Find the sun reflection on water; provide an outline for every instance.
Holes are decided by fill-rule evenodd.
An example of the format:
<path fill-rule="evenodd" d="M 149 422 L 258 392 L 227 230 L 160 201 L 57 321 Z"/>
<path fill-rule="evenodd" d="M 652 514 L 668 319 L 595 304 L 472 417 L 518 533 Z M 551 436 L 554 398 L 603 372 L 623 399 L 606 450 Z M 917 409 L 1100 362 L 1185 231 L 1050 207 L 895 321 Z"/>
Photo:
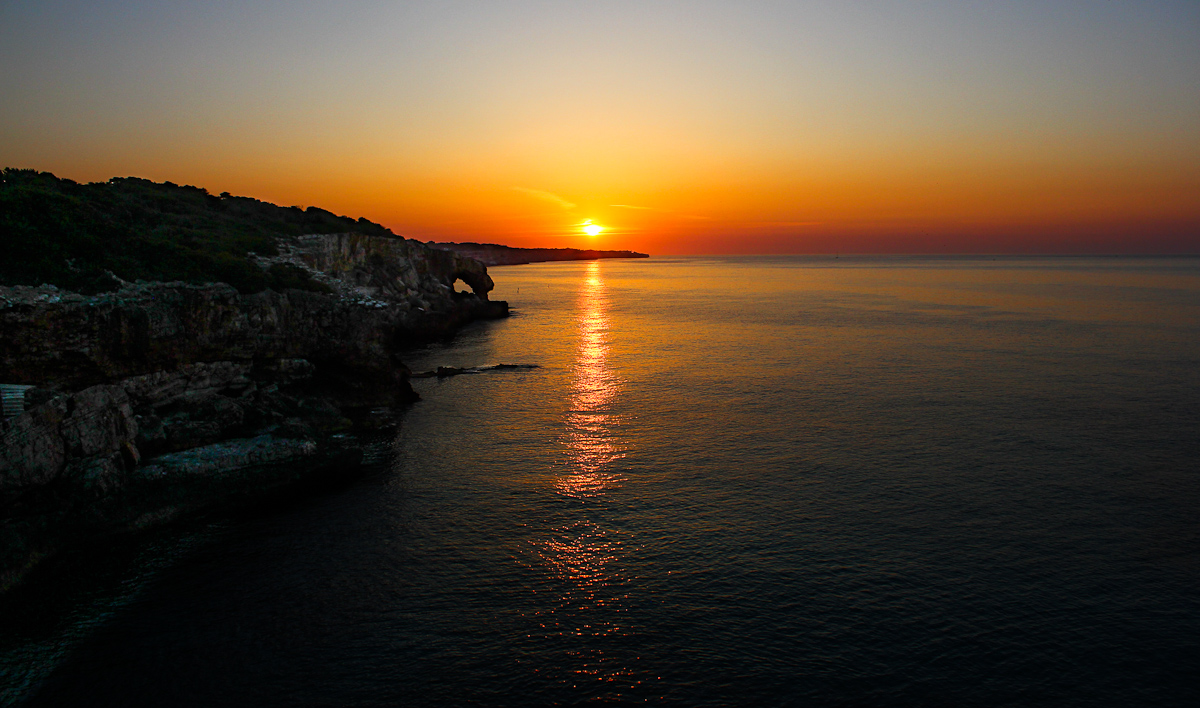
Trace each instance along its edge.
<path fill-rule="evenodd" d="M 643 681 L 634 667 L 621 658 L 622 651 L 612 642 L 630 634 L 630 628 L 612 619 L 620 616 L 626 581 L 622 532 L 603 521 L 606 502 L 623 480 L 613 463 L 626 455 L 619 433 L 621 418 L 617 410 L 623 382 L 610 366 L 610 307 L 600 262 L 589 263 L 578 293 L 577 344 L 570 380 L 570 393 L 560 438 L 565 460 L 553 483 L 555 493 L 580 505 L 571 507 L 570 519 L 550 529 L 548 538 L 538 543 L 537 553 L 544 567 L 561 585 L 562 593 L 554 607 L 540 614 L 539 622 L 548 641 L 565 642 L 561 680 L 571 684 L 592 683 L 603 700 L 618 699 Z"/>
<path fill-rule="evenodd" d="M 579 521 L 557 530 L 553 538 L 545 542 L 543 558 L 559 578 L 567 579 L 577 586 L 590 591 L 592 584 L 604 582 L 608 576 L 606 567 L 617 558 L 618 543 L 598 525 L 584 521 Z M 596 599 L 589 591 L 587 599 Z"/>
<path fill-rule="evenodd" d="M 621 388 L 621 382 L 609 366 L 609 304 L 599 261 L 590 263 L 579 293 L 578 340 L 576 359 L 572 369 L 570 406 L 566 416 L 563 440 L 570 464 L 569 473 L 560 476 L 556 483 L 556 491 L 566 496 L 583 499 L 601 495 L 620 481 L 609 468 L 610 464 L 624 455 L 616 437 L 615 428 L 621 421 L 613 409 Z"/>

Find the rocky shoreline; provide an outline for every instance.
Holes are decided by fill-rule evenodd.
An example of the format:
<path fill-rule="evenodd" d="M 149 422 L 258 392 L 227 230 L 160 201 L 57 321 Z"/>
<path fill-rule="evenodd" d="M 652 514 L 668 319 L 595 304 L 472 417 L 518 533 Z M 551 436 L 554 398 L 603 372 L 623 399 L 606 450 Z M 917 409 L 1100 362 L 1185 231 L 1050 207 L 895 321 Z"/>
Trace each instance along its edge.
<path fill-rule="evenodd" d="M 353 474 L 362 457 L 362 446 L 389 423 L 372 411 L 417 400 L 401 357 L 404 349 L 451 334 L 469 321 L 507 316 L 507 304 L 487 299 L 494 284 L 480 261 L 410 240 L 350 233 L 279 238 L 278 255 L 256 259 L 264 269 L 283 263 L 305 270 L 326 292 L 292 289 L 241 294 L 226 284 L 126 283 L 117 291 L 88 296 L 48 287 L 0 287 L 0 383 L 27 386 L 16 415 L 0 424 L 0 591 L 19 581 L 39 560 L 84 538 L 134 531 L 240 501 L 318 476 Z M 458 280 L 470 290 L 455 291 Z"/>

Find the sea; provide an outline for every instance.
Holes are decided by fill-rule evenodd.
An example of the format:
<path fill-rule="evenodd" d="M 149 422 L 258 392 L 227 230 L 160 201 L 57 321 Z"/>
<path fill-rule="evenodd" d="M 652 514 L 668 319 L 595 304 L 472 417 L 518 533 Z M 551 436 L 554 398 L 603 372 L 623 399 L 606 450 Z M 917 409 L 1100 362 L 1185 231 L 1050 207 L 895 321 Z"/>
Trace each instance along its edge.
<path fill-rule="evenodd" d="M 522 706 L 628 705 L 731 706 L 1200 706 L 1200 257 L 654 257 L 493 267 L 494 298 L 510 301 L 511 318 L 473 324 L 452 339 L 410 352 L 405 360 L 415 372 L 453 365 L 477 372 L 413 381 L 423 400 L 399 413 L 399 428 L 360 478 L 253 513 L 199 520 L 55 561 L 0 608 L 0 701 L 35 706 Z"/>

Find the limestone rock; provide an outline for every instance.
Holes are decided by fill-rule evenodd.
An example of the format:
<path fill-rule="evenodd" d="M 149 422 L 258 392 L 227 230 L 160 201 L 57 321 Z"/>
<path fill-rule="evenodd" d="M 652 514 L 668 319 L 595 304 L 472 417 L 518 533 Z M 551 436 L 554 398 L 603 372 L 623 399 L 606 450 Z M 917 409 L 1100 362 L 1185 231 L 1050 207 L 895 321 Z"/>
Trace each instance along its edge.
<path fill-rule="evenodd" d="M 379 400 L 412 398 L 398 354 L 403 348 L 447 334 L 473 318 L 504 316 L 508 306 L 486 299 L 494 284 L 481 263 L 453 252 L 431 249 L 415 241 L 357 234 L 336 234 L 280 239 L 281 258 L 303 267 L 333 287 L 333 294 L 293 290 L 242 295 L 226 284 L 136 283 L 118 291 L 84 296 L 51 288 L 0 287 L 0 380 L 72 390 L 134 376 L 150 376 L 131 391 L 133 397 L 162 395 L 169 387 L 227 387 L 253 363 L 303 359 L 322 369 L 344 372 L 349 377 L 374 379 L 377 385 L 365 388 Z M 170 373 L 204 362 L 228 362 L 221 368 L 194 371 L 186 384 Z M 474 294 L 455 294 L 452 287 L 457 278 L 474 288 Z M 190 379 L 211 376 L 209 383 Z"/>
<path fill-rule="evenodd" d="M 138 476 L 153 479 L 190 476 L 210 476 L 218 474 L 227 474 L 247 467 L 284 462 L 290 460 L 311 456 L 317 453 L 316 441 L 278 438 L 270 435 L 261 435 L 253 438 L 230 440 L 181 452 L 167 454 L 151 460 L 137 471 Z"/>
<path fill-rule="evenodd" d="M 3 423 L 0 450 L 0 491 L 15 491 L 27 487 L 45 485 L 61 477 L 68 466 L 79 473 L 67 477 L 106 477 L 109 471 L 123 469 L 122 455 L 136 454 L 137 422 L 124 389 L 120 386 L 98 385 L 68 396 L 61 396 Z"/>
<path fill-rule="evenodd" d="M 136 438 L 137 424 L 127 395 L 121 386 L 99 385 L 84 390 L 69 397 L 70 413 L 60 425 L 60 433 L 68 455 L 72 457 L 88 457 L 102 453 L 110 453 L 119 450 L 123 443 Z"/>
<path fill-rule="evenodd" d="M 39 407 L 0 423 L 0 491 L 15 491 L 26 487 L 43 485 L 55 479 L 65 466 L 67 459 L 66 447 L 58 426 L 68 415 L 68 397 L 58 397 Z"/>

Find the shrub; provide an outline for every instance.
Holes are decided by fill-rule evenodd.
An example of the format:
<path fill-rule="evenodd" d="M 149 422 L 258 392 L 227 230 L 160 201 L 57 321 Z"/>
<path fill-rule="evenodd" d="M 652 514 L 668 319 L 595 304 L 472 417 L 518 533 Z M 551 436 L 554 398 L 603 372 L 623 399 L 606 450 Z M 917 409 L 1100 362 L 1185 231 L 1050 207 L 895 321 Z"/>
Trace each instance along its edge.
<path fill-rule="evenodd" d="M 0 174 L 0 285 L 49 283 L 85 294 L 115 289 L 119 284 L 108 272 L 126 280 L 179 280 L 195 283 L 225 281 L 245 294 L 270 287 L 329 291 L 325 285 L 311 279 L 304 270 L 289 266 L 265 273 L 250 260 L 247 254 L 276 255 L 275 238 L 282 235 L 353 232 L 393 237 L 391 230 L 367 220 L 340 216 L 316 207 L 284 207 L 224 192 L 217 197 L 200 188 L 126 177 L 84 185 L 35 170 L 5 168 Z"/>

